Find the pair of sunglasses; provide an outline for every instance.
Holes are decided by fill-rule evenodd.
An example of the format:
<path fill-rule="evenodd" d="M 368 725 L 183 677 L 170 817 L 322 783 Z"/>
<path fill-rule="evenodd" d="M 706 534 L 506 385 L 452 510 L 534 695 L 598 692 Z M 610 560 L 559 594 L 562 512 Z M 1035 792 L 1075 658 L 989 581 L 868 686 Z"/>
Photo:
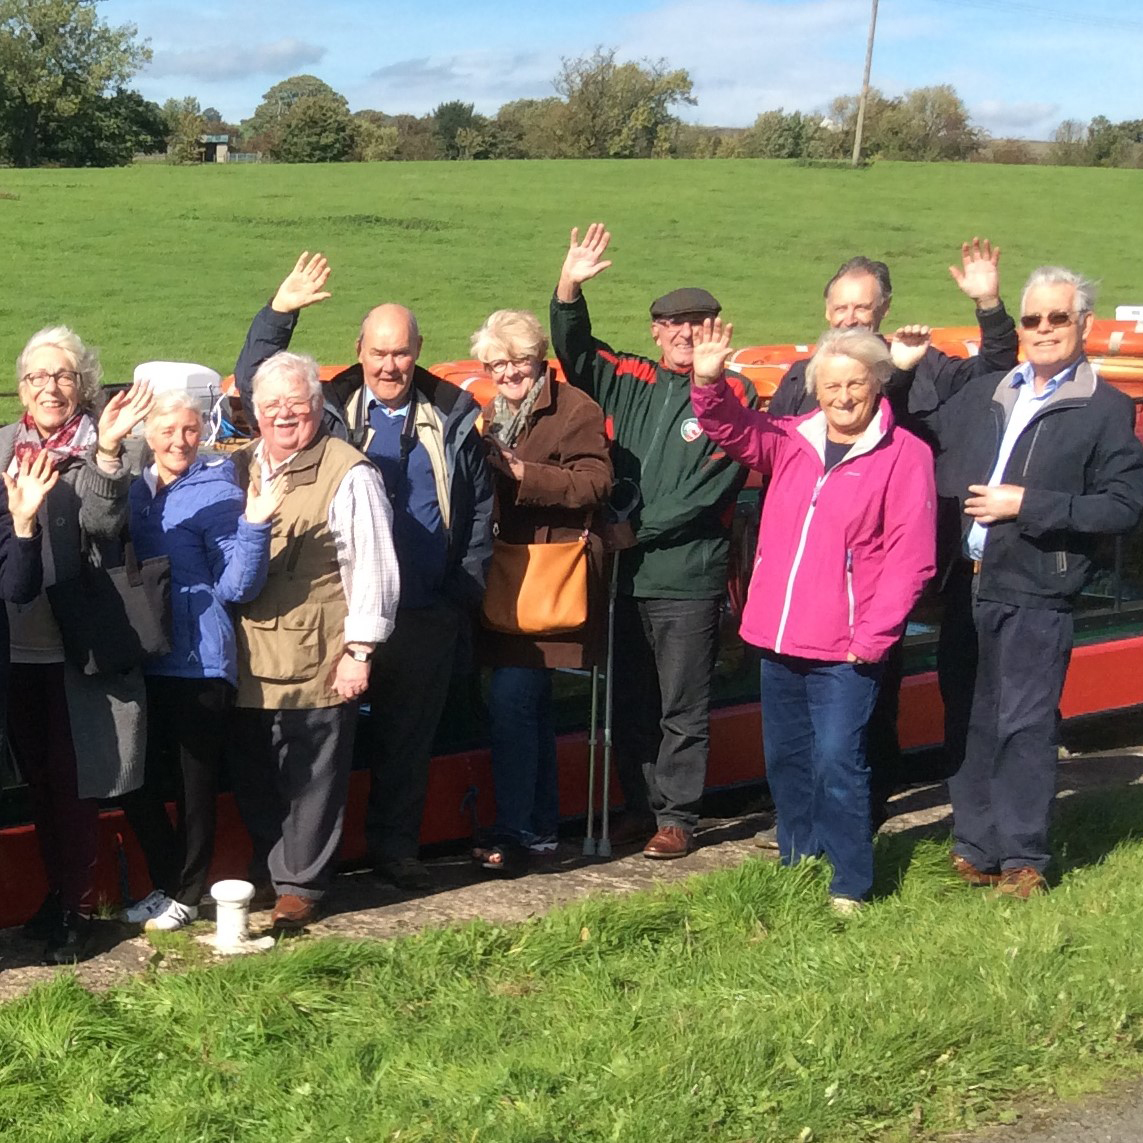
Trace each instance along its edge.
<path fill-rule="evenodd" d="M 1072 323 L 1076 316 L 1073 312 L 1059 310 L 1053 310 L 1044 315 L 1037 313 L 1022 315 L 1019 319 L 1020 325 L 1027 330 L 1038 329 L 1045 315 L 1051 328 L 1062 328 Z"/>

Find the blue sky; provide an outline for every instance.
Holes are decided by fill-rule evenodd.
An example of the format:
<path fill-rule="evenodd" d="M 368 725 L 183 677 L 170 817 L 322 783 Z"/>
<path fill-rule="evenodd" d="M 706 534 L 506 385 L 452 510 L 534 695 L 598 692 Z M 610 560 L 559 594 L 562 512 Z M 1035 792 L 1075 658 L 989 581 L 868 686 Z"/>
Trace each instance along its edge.
<path fill-rule="evenodd" d="M 135 84 L 150 99 L 193 95 L 234 122 L 250 115 L 265 90 L 280 79 L 302 72 L 315 73 L 347 97 L 351 108 L 423 114 L 447 99 L 470 101 L 487 114 L 511 99 L 549 96 L 561 58 L 587 54 L 597 45 L 614 46 L 623 58 L 662 58 L 691 72 L 699 105 L 683 110 L 684 118 L 713 125 L 744 126 L 767 109 L 815 111 L 860 85 L 870 0 L 577 0 L 558 4 L 444 0 L 322 0 L 104 0 L 99 9 L 110 23 L 132 22 L 151 43 L 155 58 Z M 978 123 L 996 134 L 1046 139 L 1061 120 L 1105 114 L 1114 120 L 1143 117 L 1143 4 L 1122 0 L 881 0 L 872 81 L 889 95 L 936 82 L 954 84 Z"/>

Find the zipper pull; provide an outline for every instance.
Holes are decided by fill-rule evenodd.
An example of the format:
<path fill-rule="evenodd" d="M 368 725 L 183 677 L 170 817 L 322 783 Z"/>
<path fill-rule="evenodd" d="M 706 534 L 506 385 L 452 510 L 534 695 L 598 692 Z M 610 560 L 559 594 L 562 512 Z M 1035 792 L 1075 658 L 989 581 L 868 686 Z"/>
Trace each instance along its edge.
<path fill-rule="evenodd" d="M 826 478 L 826 474 L 824 474 L 816 481 L 811 500 L 810 505 L 812 507 L 816 506 L 820 490 Z"/>

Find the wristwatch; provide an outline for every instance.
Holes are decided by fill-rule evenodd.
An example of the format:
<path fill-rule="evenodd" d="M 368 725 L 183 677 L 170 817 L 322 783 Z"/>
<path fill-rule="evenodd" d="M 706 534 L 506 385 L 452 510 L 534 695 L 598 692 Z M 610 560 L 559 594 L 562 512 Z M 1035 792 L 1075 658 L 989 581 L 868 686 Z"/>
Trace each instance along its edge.
<path fill-rule="evenodd" d="M 353 649 L 347 647 L 345 653 L 355 661 L 361 663 L 367 663 L 371 661 L 372 656 L 372 652 Z"/>

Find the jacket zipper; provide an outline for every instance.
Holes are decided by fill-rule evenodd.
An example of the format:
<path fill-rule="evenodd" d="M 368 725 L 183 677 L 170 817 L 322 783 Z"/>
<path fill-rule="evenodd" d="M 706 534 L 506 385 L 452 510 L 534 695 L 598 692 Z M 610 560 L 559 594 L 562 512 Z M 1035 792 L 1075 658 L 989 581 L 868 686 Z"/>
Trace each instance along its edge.
<path fill-rule="evenodd" d="M 672 393 L 669 383 L 665 385 L 665 396 L 646 456 L 654 456 L 665 426 L 667 414 L 671 403 Z"/>
<path fill-rule="evenodd" d="M 848 549 L 846 553 L 846 586 L 848 602 L 848 613 L 849 631 L 852 639 L 854 629 L 854 621 L 855 609 L 853 585 L 853 549 Z"/>
<path fill-rule="evenodd" d="M 781 653 L 781 645 L 792 601 L 792 595 L 795 581 L 805 549 L 809 528 L 814 515 L 820 490 L 830 473 L 824 473 L 818 479 L 814 487 L 809 507 L 805 516 L 798 545 L 788 579 L 781 617 L 775 643 L 775 653 Z"/>
<path fill-rule="evenodd" d="M 1031 459 L 1043 425 L 1043 417 L 1037 419 L 1035 431 L 1022 469 L 1021 478 L 1026 479 Z"/>

